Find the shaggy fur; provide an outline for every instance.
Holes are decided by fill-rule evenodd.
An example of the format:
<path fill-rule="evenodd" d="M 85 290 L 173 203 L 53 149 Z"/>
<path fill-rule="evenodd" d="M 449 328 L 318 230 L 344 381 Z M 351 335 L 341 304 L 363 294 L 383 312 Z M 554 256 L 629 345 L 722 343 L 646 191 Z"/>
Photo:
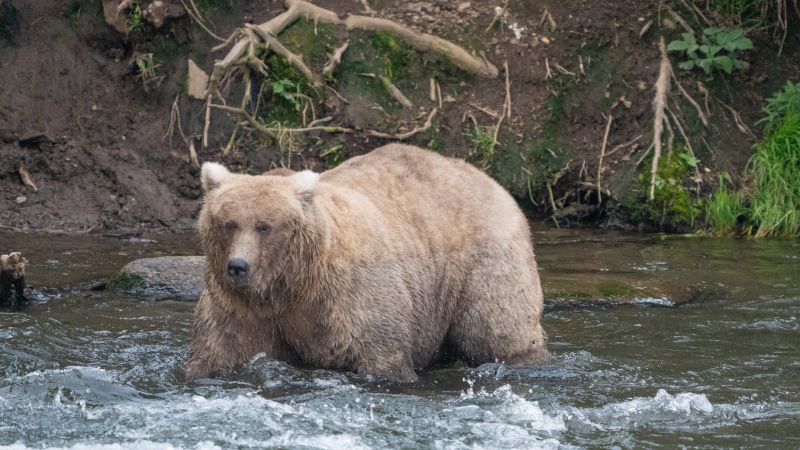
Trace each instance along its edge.
<path fill-rule="evenodd" d="M 410 146 L 392 143 L 317 176 L 311 172 L 255 176 L 232 174 L 217 165 L 203 165 L 203 183 L 206 195 L 198 226 L 207 258 L 206 285 L 195 311 L 190 355 L 186 365 L 186 378 L 193 379 L 240 365 L 262 351 L 272 358 L 324 368 L 358 371 L 398 381 L 415 381 L 415 370 L 431 366 L 448 350 L 475 365 L 487 362 L 527 363 L 547 361 L 546 338 L 540 324 L 543 298 L 526 219 L 511 196 L 486 175 L 466 163 Z M 233 282 L 226 274 L 230 258 L 243 258 L 250 266 L 246 281 Z"/>

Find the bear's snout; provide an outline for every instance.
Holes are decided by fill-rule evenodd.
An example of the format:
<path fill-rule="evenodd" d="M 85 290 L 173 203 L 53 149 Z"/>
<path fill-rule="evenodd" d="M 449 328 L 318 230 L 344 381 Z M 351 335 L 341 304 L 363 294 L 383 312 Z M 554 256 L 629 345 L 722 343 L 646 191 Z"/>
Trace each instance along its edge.
<path fill-rule="evenodd" d="M 249 264 L 243 258 L 239 257 L 233 257 L 228 262 L 227 270 L 229 278 L 234 282 L 238 284 L 242 282 L 246 277 L 249 270 Z"/>

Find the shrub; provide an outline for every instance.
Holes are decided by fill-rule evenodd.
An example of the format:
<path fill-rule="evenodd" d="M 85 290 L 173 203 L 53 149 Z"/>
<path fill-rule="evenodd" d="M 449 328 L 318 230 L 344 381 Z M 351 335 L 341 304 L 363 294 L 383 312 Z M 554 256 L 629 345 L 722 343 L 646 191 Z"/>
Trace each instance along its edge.
<path fill-rule="evenodd" d="M 713 69 L 721 70 L 729 74 L 735 69 L 739 69 L 744 66 L 744 62 L 738 59 L 738 52 L 742 50 L 753 49 L 752 41 L 744 36 L 744 31 L 740 29 L 720 28 L 707 28 L 703 31 L 702 42 L 698 43 L 694 35 L 690 33 L 682 33 L 682 39 L 673 41 L 668 45 L 668 51 L 675 52 L 684 52 L 688 59 L 678 65 L 683 69 L 690 70 L 698 66 L 707 74 L 711 74 Z"/>
<path fill-rule="evenodd" d="M 800 113 L 800 83 L 794 83 L 788 81 L 783 91 L 777 93 L 768 100 L 767 104 L 762 110 L 767 116 L 758 122 L 761 123 L 766 123 L 767 129 L 772 129 L 780 125 L 789 112 L 796 112 Z"/>

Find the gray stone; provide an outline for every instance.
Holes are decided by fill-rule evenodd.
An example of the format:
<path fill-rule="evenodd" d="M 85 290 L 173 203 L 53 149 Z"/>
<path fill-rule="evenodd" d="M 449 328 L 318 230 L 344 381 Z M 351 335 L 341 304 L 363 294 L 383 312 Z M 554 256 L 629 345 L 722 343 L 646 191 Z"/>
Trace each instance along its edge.
<path fill-rule="evenodd" d="M 118 275 L 107 283 L 109 288 L 145 300 L 164 300 L 197 301 L 203 289 L 205 256 L 168 256 L 166 257 L 146 258 L 133 261 L 124 266 Z"/>

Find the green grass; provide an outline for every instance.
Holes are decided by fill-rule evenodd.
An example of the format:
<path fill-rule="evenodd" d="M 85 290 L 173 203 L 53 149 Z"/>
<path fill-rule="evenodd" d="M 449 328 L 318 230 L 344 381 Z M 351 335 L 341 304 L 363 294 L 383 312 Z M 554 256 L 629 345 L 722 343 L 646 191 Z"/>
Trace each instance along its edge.
<path fill-rule="evenodd" d="M 143 12 L 141 6 L 136 2 L 133 7 L 129 11 L 127 19 L 127 25 L 129 32 L 133 32 L 139 30 L 143 30 L 145 24 L 143 16 Z"/>
<path fill-rule="evenodd" d="M 756 152 L 751 161 L 752 172 L 755 180 L 755 189 L 750 200 L 751 206 L 750 220 L 756 237 L 785 236 L 797 236 L 800 232 L 800 113 L 793 110 L 788 113 L 781 124 L 756 145 Z"/>
<path fill-rule="evenodd" d="M 777 8 L 778 2 L 775 0 L 710 0 L 708 4 L 710 9 L 718 14 L 729 23 L 736 25 L 745 25 L 749 27 L 770 26 L 777 26 Z"/>
<path fill-rule="evenodd" d="M 768 99 L 767 105 L 762 109 L 766 116 L 758 123 L 765 123 L 768 130 L 776 127 L 781 124 L 787 114 L 793 111 L 800 113 L 800 82 L 794 83 L 788 80 L 782 92 L 781 90 L 772 97 Z"/>
<path fill-rule="evenodd" d="M 490 127 L 473 126 L 464 133 L 465 137 L 469 144 L 470 148 L 468 159 L 486 168 L 490 166 L 494 158 L 494 150 L 493 146 L 494 136 L 494 129 Z"/>
<path fill-rule="evenodd" d="M 740 194 L 732 190 L 728 189 L 727 184 L 730 183 L 730 177 L 726 174 L 720 175 L 720 184 L 705 204 L 706 221 L 713 234 L 724 235 L 734 234 L 737 230 L 741 218 L 746 215 L 748 211 Z"/>

